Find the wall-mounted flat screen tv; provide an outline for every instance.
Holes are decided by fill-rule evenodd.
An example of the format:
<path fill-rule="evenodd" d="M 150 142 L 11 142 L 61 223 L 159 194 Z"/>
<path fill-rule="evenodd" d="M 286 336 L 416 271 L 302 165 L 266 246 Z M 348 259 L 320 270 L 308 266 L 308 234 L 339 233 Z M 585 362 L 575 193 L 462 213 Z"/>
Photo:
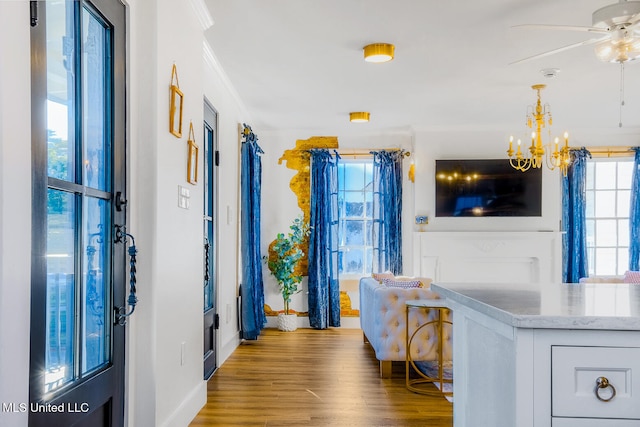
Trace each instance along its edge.
<path fill-rule="evenodd" d="M 530 217 L 541 216 L 542 194 L 542 169 L 531 169 L 525 172 L 518 171 L 511 167 L 508 159 L 485 159 L 481 160 L 436 160 L 436 184 L 435 188 L 436 198 L 436 217 L 484 217 L 488 216 L 509 217 Z"/>

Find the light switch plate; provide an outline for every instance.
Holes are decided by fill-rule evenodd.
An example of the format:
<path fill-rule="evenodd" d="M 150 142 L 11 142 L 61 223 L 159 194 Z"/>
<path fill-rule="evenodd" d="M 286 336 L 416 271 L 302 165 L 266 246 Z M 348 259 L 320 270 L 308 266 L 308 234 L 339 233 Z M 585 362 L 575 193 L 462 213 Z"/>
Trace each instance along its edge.
<path fill-rule="evenodd" d="M 182 208 L 183 209 L 189 209 L 190 201 L 190 190 L 180 185 L 178 185 L 178 207 Z"/>

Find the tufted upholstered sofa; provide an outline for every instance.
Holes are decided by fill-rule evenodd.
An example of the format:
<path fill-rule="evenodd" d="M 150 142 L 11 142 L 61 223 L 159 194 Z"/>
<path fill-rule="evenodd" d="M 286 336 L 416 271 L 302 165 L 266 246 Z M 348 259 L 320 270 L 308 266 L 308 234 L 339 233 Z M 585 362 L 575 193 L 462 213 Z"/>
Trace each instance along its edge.
<path fill-rule="evenodd" d="M 359 283 L 360 301 L 360 320 L 365 342 L 370 343 L 380 364 L 380 377 L 390 379 L 392 370 L 392 361 L 406 361 L 405 345 L 406 339 L 406 301 L 421 299 L 438 299 L 439 295 L 429 289 L 430 279 L 422 280 L 425 287 L 421 288 L 392 288 L 381 284 L 375 279 L 371 277 L 366 277 L 361 279 Z M 420 330 L 412 342 L 411 351 L 412 359 L 418 361 L 433 361 L 437 359 L 437 336 L 434 326 L 431 325 Z M 436 310 L 411 309 L 409 320 L 411 333 L 420 325 L 437 318 Z M 452 349 L 451 340 L 451 327 L 445 325 L 443 354 L 444 360 L 451 360 Z M 446 320 L 451 320 L 451 313 L 446 311 Z"/>

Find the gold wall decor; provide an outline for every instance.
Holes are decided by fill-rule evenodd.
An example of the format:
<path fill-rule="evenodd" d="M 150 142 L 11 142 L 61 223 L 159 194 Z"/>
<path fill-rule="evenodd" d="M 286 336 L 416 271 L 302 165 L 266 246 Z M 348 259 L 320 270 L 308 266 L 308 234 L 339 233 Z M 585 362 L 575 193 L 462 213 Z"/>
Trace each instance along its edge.
<path fill-rule="evenodd" d="M 195 141 L 195 137 L 192 122 L 190 122 L 189 134 L 187 144 L 188 142 L 188 150 L 187 173 L 187 181 L 192 184 L 197 184 L 198 176 L 198 152 L 199 148 Z"/>
<path fill-rule="evenodd" d="M 310 220 L 310 154 L 308 150 L 316 148 L 338 148 L 338 137 L 321 137 L 317 136 L 304 140 L 296 140 L 295 148 L 285 151 L 277 163 L 281 165 L 284 160 L 287 168 L 297 171 L 290 181 L 289 186 L 297 198 L 297 202 L 303 214 L 304 221 L 308 223 Z M 308 237 L 301 248 L 305 254 L 298 264 L 298 269 L 297 274 L 307 275 L 308 263 Z M 269 253 L 271 254 L 275 239 L 269 246 Z"/>
<path fill-rule="evenodd" d="M 173 64 L 172 71 L 170 89 L 169 127 L 170 133 L 179 138 L 182 136 L 182 123 L 183 101 L 183 94 L 179 87 L 176 64 Z"/>

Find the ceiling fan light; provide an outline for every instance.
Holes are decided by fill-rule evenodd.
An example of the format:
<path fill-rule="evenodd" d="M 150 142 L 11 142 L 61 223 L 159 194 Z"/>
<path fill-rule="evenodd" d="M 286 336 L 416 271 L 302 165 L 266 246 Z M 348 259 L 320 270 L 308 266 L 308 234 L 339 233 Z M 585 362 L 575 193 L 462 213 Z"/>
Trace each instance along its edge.
<path fill-rule="evenodd" d="M 378 63 L 390 61 L 394 58 L 394 50 L 395 48 L 393 44 L 381 43 L 377 43 L 368 45 L 363 48 L 364 56 L 365 61 L 369 62 Z"/>
<path fill-rule="evenodd" d="M 594 49 L 598 59 L 604 62 L 621 63 L 632 61 L 638 59 L 640 56 L 640 39 L 633 39 L 627 42 L 608 40 L 597 44 Z"/>
<path fill-rule="evenodd" d="M 595 53 L 598 59 L 604 62 L 615 62 L 615 59 L 618 53 L 614 51 L 614 46 L 610 40 L 606 40 L 608 41 L 602 42 L 597 44 L 594 48 Z"/>

